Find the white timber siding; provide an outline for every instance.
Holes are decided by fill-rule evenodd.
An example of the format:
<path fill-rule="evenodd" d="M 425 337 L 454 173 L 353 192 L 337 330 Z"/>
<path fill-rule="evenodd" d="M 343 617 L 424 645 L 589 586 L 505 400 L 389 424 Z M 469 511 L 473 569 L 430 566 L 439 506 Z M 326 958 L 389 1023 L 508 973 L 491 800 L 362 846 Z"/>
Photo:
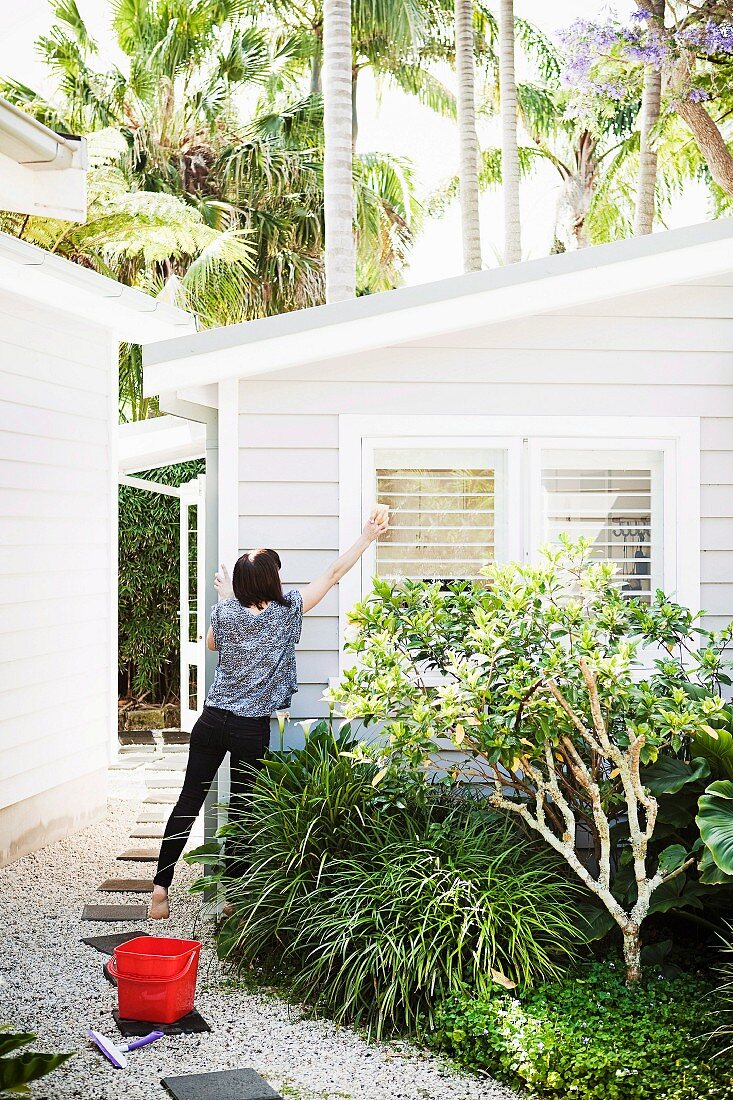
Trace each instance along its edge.
<path fill-rule="evenodd" d="M 344 414 L 547 416 L 700 417 L 701 515 L 677 517 L 680 524 L 700 525 L 701 565 L 700 605 L 707 613 L 706 624 L 717 628 L 733 617 L 733 276 L 722 277 L 487 327 L 279 372 L 274 377 L 241 381 L 239 399 L 239 549 L 268 544 L 282 553 L 284 582 L 293 585 L 307 583 L 339 553 L 339 415 Z M 329 679 L 339 672 L 338 596 L 334 593 L 306 618 L 298 658 L 301 688 L 291 707 L 294 719 L 325 715 L 321 694 Z"/>
<path fill-rule="evenodd" d="M 116 348 L 109 331 L 0 290 L 0 865 L 99 818 L 106 804 L 106 773 L 115 726 L 116 666 L 116 418 Z"/>

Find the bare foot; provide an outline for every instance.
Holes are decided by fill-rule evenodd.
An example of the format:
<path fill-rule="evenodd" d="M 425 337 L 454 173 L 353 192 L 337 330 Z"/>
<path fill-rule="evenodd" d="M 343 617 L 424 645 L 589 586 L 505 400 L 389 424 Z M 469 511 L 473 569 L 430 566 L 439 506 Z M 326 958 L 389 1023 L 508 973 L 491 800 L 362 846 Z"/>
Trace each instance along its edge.
<path fill-rule="evenodd" d="M 153 891 L 149 915 L 151 919 L 166 919 L 170 916 L 170 912 L 167 889 L 156 885 Z"/>

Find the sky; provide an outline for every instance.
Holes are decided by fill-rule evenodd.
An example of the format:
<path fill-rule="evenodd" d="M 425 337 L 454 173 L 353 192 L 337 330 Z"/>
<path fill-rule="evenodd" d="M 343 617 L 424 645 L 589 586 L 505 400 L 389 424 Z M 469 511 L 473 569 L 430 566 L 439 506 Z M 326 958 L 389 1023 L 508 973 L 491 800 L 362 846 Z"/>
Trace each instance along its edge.
<path fill-rule="evenodd" d="M 412 161 L 421 196 L 427 196 L 456 173 L 459 158 L 455 122 L 442 118 L 398 90 L 377 89 L 368 71 L 360 75 L 358 99 L 359 131 L 357 147 L 359 152 L 382 151 L 405 157 Z M 13 24 L 4 26 L 0 47 L 0 72 L 36 87 L 44 87 L 44 71 L 35 55 L 34 42 L 38 34 L 47 30 L 50 22 L 48 0 L 18 0 L 13 6 Z M 457 203 L 453 203 L 441 217 L 428 219 L 413 248 L 406 282 L 413 284 L 456 275 L 462 271 L 460 215 Z M 558 176 L 549 165 L 536 172 L 532 179 L 523 183 L 521 197 L 524 259 L 547 255 L 552 241 L 555 208 L 558 196 Z M 515 14 L 533 22 L 551 36 L 578 17 L 590 18 L 613 11 L 622 16 L 634 8 L 633 0 L 616 0 L 615 4 L 594 0 L 515 0 Z M 487 193 L 481 199 L 482 248 L 485 266 L 495 266 L 503 240 L 501 198 L 499 193 Z M 707 217 L 703 188 L 691 185 L 670 211 L 669 228 L 702 221 Z M 109 55 L 114 51 L 108 28 L 108 0 L 77 0 L 79 9 L 103 51 Z M 484 123 L 480 136 L 483 142 L 498 143 L 497 123 Z M 446 72 L 446 82 L 450 84 L 451 74 Z M 9 6 L 12 0 L 0 0 Z"/>

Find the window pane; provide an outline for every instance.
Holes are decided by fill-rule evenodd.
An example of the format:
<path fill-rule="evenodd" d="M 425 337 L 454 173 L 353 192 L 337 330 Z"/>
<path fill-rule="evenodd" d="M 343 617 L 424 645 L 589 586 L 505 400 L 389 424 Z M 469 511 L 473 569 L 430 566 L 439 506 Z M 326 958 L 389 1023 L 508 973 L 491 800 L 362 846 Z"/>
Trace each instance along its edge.
<path fill-rule="evenodd" d="M 563 532 L 575 541 L 581 534 L 592 541 L 595 556 L 615 563 L 622 592 L 626 595 L 640 597 L 648 601 L 654 589 L 661 584 L 661 518 L 657 502 L 661 457 L 653 452 L 637 452 L 625 455 L 620 452 L 550 452 L 544 452 L 542 476 L 544 536 L 542 541 L 556 543 Z"/>
<path fill-rule="evenodd" d="M 488 463 L 489 454 L 457 450 L 453 453 L 436 451 L 404 452 L 397 451 L 377 453 L 377 500 L 390 506 L 390 532 L 377 544 L 376 557 L 377 574 L 384 576 L 404 576 L 414 579 L 439 579 L 476 578 L 485 563 L 494 559 L 496 551 L 496 506 L 497 462 Z M 461 459 L 472 461 L 470 466 L 457 466 Z"/>

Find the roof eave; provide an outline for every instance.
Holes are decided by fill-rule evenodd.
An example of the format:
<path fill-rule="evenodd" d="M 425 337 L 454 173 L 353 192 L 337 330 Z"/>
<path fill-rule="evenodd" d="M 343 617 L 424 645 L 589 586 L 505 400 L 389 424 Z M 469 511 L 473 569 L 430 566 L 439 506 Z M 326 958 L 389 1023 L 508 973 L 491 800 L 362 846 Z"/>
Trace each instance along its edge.
<path fill-rule="evenodd" d="M 519 318 L 704 277 L 733 269 L 733 218 L 707 224 L 485 272 L 239 325 L 165 342 L 149 349 L 145 355 L 144 390 L 149 395 L 239 377 L 252 377 L 296 365 L 304 365 Z"/>

